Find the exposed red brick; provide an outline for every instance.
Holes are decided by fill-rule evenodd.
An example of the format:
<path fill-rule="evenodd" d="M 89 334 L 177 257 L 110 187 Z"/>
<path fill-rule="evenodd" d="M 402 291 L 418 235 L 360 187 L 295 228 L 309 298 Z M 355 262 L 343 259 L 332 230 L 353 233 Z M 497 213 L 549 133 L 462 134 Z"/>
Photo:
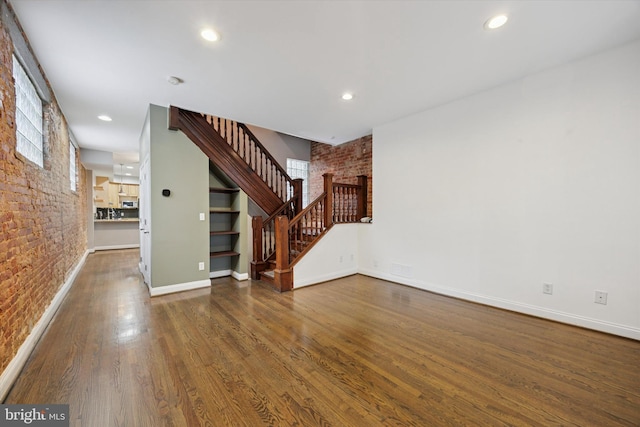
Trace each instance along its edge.
<path fill-rule="evenodd" d="M 372 136 L 370 135 L 336 146 L 315 142 L 311 143 L 310 179 L 309 184 L 310 200 L 317 198 L 323 191 L 323 173 L 334 173 L 334 182 L 350 184 L 357 184 L 357 175 L 368 175 L 368 195 L 367 216 L 372 216 Z"/>
<path fill-rule="evenodd" d="M 12 74 L 12 54 L 13 44 L 6 29 L 0 24 L 0 329 L 0 373 L 5 369 L 86 250 L 87 223 L 84 216 L 87 211 L 85 177 L 85 169 L 79 164 L 78 173 L 78 192 L 72 192 L 69 188 L 69 134 L 66 121 L 59 108 L 55 99 L 46 107 L 48 123 L 45 139 L 45 167 L 41 168 L 16 153 L 15 106 L 15 95 Z"/>

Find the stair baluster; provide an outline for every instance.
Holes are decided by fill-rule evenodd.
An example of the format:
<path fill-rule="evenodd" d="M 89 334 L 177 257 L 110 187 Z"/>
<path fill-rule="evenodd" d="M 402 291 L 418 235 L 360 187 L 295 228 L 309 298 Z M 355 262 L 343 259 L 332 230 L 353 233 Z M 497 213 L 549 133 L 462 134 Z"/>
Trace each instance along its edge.
<path fill-rule="evenodd" d="M 334 184 L 332 174 L 324 174 L 324 193 L 302 211 L 302 179 L 292 180 L 245 124 L 230 120 L 180 109 L 170 106 L 169 129 L 183 131 L 223 172 L 229 175 L 264 211 L 273 213 L 265 221 L 260 217 L 254 217 L 252 223 L 254 239 L 253 247 L 254 257 L 251 270 L 251 278 L 270 277 L 280 291 L 290 290 L 293 286 L 293 265 L 336 223 L 356 222 L 366 215 L 367 203 L 367 176 L 358 176 L 358 184 Z M 268 275 L 266 270 L 270 262 L 276 266 Z"/>

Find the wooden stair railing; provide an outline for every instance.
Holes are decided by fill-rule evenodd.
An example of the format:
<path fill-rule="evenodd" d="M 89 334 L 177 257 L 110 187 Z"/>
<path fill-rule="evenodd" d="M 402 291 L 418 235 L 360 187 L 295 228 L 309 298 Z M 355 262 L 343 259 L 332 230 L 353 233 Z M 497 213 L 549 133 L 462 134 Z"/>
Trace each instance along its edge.
<path fill-rule="evenodd" d="M 275 257 L 276 245 L 276 221 L 279 216 L 285 216 L 292 219 L 295 215 L 295 210 L 294 201 L 290 200 L 284 204 L 264 221 L 261 215 L 252 217 L 253 245 L 253 259 L 251 263 L 251 277 L 256 280 L 260 278 L 260 273 L 266 270 L 269 260 Z"/>
<path fill-rule="evenodd" d="M 169 129 L 181 131 L 197 145 L 221 171 L 227 174 L 258 206 L 271 215 L 265 220 L 260 217 L 253 217 L 252 223 L 253 235 L 253 259 L 251 263 L 251 278 L 256 279 L 263 278 L 274 283 L 277 290 L 286 291 L 293 289 L 293 266 L 334 224 L 357 222 L 366 215 L 367 197 L 367 176 L 358 176 L 358 184 L 334 184 L 332 174 L 324 174 L 324 193 L 302 211 L 302 179 L 291 179 L 246 125 L 231 120 L 189 111 L 171 105 L 169 116 Z"/>
<path fill-rule="evenodd" d="M 171 105 L 169 116 L 169 130 L 180 130 L 188 137 L 226 174 L 234 180 L 239 187 L 267 213 L 275 212 L 293 196 L 295 209 L 300 209 L 302 180 L 293 180 L 266 149 L 245 124 L 222 118 L 189 111 Z"/>
<path fill-rule="evenodd" d="M 252 262 L 251 275 L 253 279 L 262 279 L 272 282 L 280 292 L 293 289 L 293 267 L 327 232 L 334 224 L 359 222 L 366 215 L 367 197 L 367 176 L 359 176 L 357 185 L 332 183 L 332 174 L 323 174 L 325 191 L 304 209 L 292 218 L 290 210 L 283 209 L 273 215 L 263 223 L 261 217 L 253 217 L 254 248 L 254 258 Z M 272 269 L 267 267 L 272 263 Z"/>

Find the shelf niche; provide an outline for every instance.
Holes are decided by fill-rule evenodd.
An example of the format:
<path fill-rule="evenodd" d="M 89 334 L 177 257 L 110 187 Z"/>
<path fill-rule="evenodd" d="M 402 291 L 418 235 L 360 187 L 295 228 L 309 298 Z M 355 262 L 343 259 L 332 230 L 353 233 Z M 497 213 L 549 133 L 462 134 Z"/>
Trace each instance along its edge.
<path fill-rule="evenodd" d="M 210 223 L 210 278 L 232 275 L 232 271 L 237 271 L 240 254 L 239 250 L 240 226 L 239 222 L 240 212 L 236 207 L 238 203 L 237 200 L 240 190 L 236 188 L 216 187 L 211 187 L 209 191 Z"/>

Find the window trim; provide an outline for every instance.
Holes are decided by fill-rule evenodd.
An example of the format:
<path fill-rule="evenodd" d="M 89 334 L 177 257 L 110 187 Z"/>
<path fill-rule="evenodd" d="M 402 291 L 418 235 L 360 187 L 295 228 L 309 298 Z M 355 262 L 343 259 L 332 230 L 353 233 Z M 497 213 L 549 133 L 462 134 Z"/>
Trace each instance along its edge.
<path fill-rule="evenodd" d="M 45 105 L 36 87 L 24 66 L 20 61 L 18 57 L 14 54 L 12 57 L 12 75 L 14 79 L 15 105 L 16 152 L 28 160 L 38 165 L 39 167 L 44 168 L 44 152 L 45 147 L 44 138 L 45 120 L 44 113 Z M 39 117 L 33 114 L 28 113 L 39 113 Z"/>
<path fill-rule="evenodd" d="M 8 31 L 11 40 L 13 45 L 13 54 L 19 61 L 27 75 L 31 81 L 43 102 L 43 106 L 51 103 L 52 96 L 47 83 L 41 71 L 37 61 L 25 37 L 15 15 L 6 2 L 0 2 L 0 19 Z"/>
<path fill-rule="evenodd" d="M 303 208 L 307 206 L 310 202 L 309 197 L 309 191 L 310 161 L 298 159 L 291 158 L 287 158 L 286 167 L 287 173 L 290 177 L 294 179 L 299 178 L 303 178 L 302 189 L 302 202 Z M 292 174 L 291 169 L 298 170 L 300 168 L 294 167 L 290 164 L 294 162 L 302 162 L 306 164 L 306 177 L 300 177 L 296 174 Z M 290 194 L 289 193 L 288 197 L 290 198 L 294 195 Z"/>
<path fill-rule="evenodd" d="M 78 166 L 77 148 L 73 142 L 71 138 L 69 138 L 69 168 L 70 188 L 72 192 L 77 192 L 78 172 Z"/>

